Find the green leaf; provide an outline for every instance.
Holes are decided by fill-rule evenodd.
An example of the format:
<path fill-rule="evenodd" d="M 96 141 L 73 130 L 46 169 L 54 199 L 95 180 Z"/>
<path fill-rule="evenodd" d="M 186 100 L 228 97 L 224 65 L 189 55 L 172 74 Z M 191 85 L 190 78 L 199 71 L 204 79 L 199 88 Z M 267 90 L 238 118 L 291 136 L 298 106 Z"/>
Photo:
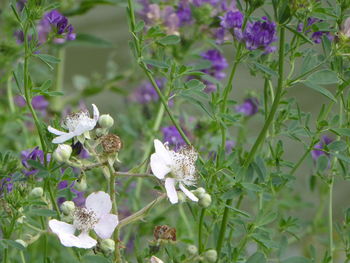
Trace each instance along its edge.
<path fill-rule="evenodd" d="M 37 57 L 46 63 L 53 63 L 53 64 L 61 62 L 59 61 L 61 60 L 51 55 L 45 54 L 36 54 L 33 56 Z"/>
<path fill-rule="evenodd" d="M 185 83 L 186 88 L 191 89 L 198 89 L 203 90 L 205 87 L 205 85 L 200 81 L 196 79 L 192 79 Z"/>
<path fill-rule="evenodd" d="M 308 77 L 307 80 L 307 81 L 312 83 L 315 84 L 323 85 L 334 84 L 339 82 L 338 76 L 337 76 L 336 72 L 328 70 L 322 70 L 315 72 Z"/>
<path fill-rule="evenodd" d="M 142 60 L 147 64 L 158 68 L 162 68 L 166 69 L 170 67 L 169 66 L 167 63 L 160 61 L 152 59 L 146 59 Z"/>
<path fill-rule="evenodd" d="M 313 262 L 311 260 L 304 257 L 301 257 L 297 256 L 295 257 L 291 257 L 287 259 L 282 261 L 282 263 L 309 263 Z"/>
<path fill-rule="evenodd" d="M 320 155 L 317 159 L 316 163 L 316 167 L 317 171 L 322 173 L 323 172 L 328 168 L 329 161 L 329 157 L 328 156 L 323 154 L 324 155 Z"/>
<path fill-rule="evenodd" d="M 25 248 L 24 246 L 15 241 L 7 239 L 3 239 L 2 241 L 1 239 L 1 242 L 7 245 L 20 250 L 24 250 Z"/>
<path fill-rule="evenodd" d="M 82 260 L 83 263 L 109 263 L 111 262 L 107 259 L 101 256 L 97 255 L 87 255 L 89 256 L 85 256 Z"/>
<path fill-rule="evenodd" d="M 241 183 L 242 186 L 246 189 L 250 191 L 256 192 L 260 192 L 261 191 L 261 187 L 259 185 L 251 183 Z"/>
<path fill-rule="evenodd" d="M 310 88 L 320 93 L 326 97 L 330 99 L 335 102 L 337 102 L 337 101 L 333 94 L 325 88 L 322 87 L 314 83 L 308 81 L 304 81 L 305 86 Z"/>
<path fill-rule="evenodd" d="M 278 73 L 270 68 L 262 64 L 256 62 L 254 63 L 253 63 L 258 69 L 267 74 L 270 76 L 273 76 L 278 77 Z"/>
<path fill-rule="evenodd" d="M 347 144 L 343 141 L 334 141 L 327 146 L 329 150 L 334 151 L 342 151 L 346 149 L 347 149 Z"/>
<path fill-rule="evenodd" d="M 48 209 L 44 209 L 34 208 L 35 209 L 31 209 L 28 213 L 30 215 L 35 216 L 39 216 L 50 217 L 55 216 L 57 215 L 56 211 Z"/>
<path fill-rule="evenodd" d="M 246 262 L 247 263 L 264 263 L 266 262 L 266 258 L 265 255 L 260 252 L 257 252 L 255 253 L 251 256 L 250 256 Z"/>
<path fill-rule="evenodd" d="M 258 227 L 266 225 L 274 221 L 277 217 L 277 213 L 273 212 L 269 212 L 271 213 L 260 213 L 257 217 L 256 222 L 256 226 L 258 226 Z"/>
<path fill-rule="evenodd" d="M 162 45 L 174 45 L 179 43 L 180 41 L 180 37 L 175 35 L 169 35 L 165 37 L 164 37 L 159 40 L 157 40 L 158 43 Z"/>
<path fill-rule="evenodd" d="M 108 47 L 112 47 L 112 43 L 108 41 L 98 37 L 88 34 L 82 33 L 78 33 L 75 40 L 73 41 L 66 42 L 66 44 L 64 45 L 71 46 L 88 46 L 101 47 L 105 48 Z"/>
<path fill-rule="evenodd" d="M 137 33 L 143 30 L 144 26 L 145 26 L 145 22 L 143 20 L 139 20 L 141 21 L 138 21 L 135 27 L 135 30 L 133 30 Z"/>
<path fill-rule="evenodd" d="M 336 133 L 337 135 L 346 136 L 350 137 L 350 128 L 332 128 L 331 131 Z"/>

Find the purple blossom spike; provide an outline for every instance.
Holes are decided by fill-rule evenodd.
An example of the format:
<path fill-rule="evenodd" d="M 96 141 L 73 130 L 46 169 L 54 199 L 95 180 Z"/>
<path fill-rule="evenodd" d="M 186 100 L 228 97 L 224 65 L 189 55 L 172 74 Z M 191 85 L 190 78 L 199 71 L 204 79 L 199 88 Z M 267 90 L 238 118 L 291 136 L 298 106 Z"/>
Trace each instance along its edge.
<path fill-rule="evenodd" d="M 41 162 L 39 163 L 44 164 L 44 152 L 37 147 L 33 148 L 35 149 L 30 149 L 22 151 L 21 154 L 22 164 L 26 170 L 22 171 L 24 175 L 28 176 L 36 174 L 38 171 L 38 169 L 36 169 L 30 165 L 28 161 L 31 160 Z M 47 156 L 47 160 L 49 163 L 51 156 L 49 153 Z"/>
<path fill-rule="evenodd" d="M 180 23 L 180 25 L 188 24 L 191 23 L 192 19 L 192 14 L 191 9 L 189 3 L 185 1 L 181 1 L 179 4 L 178 8 L 176 12 L 177 15 Z"/>
<path fill-rule="evenodd" d="M 11 182 L 12 178 L 11 179 L 12 175 L 8 176 L 10 177 L 5 177 L 0 180 L 0 196 L 2 196 L 5 192 L 8 193 L 12 192 L 13 188 L 13 183 Z"/>
<path fill-rule="evenodd" d="M 157 93 L 154 88 L 150 82 L 143 82 L 133 93 L 132 95 L 132 99 L 140 103 L 141 104 L 147 104 L 151 102 L 154 102 L 158 101 L 159 97 Z M 157 82 L 157 84 L 161 90 L 163 88 L 165 84 L 165 80 L 163 79 L 159 79 L 155 81 Z"/>
<path fill-rule="evenodd" d="M 174 147 L 174 149 L 175 151 L 180 148 L 186 144 L 176 127 L 172 125 L 173 126 L 167 126 L 162 128 L 163 137 L 163 141 L 166 142 L 168 142 L 169 146 Z"/>
<path fill-rule="evenodd" d="M 322 155 L 328 155 L 324 150 L 325 146 L 329 144 L 333 141 L 333 139 L 327 136 L 323 136 L 320 141 L 320 142 L 315 145 L 314 148 L 316 150 L 312 150 L 311 153 L 313 160 L 315 161 Z"/>
<path fill-rule="evenodd" d="M 251 116 L 255 115 L 258 111 L 258 106 L 259 104 L 257 99 L 255 98 L 246 98 L 243 103 L 239 105 L 236 106 L 236 110 L 237 112 L 242 114 L 246 116 Z"/>
<path fill-rule="evenodd" d="M 242 27 L 244 17 L 242 13 L 241 12 L 237 10 L 238 11 L 229 11 L 222 17 L 220 17 L 221 21 L 220 24 L 223 28 L 227 29 L 240 28 Z"/>
<path fill-rule="evenodd" d="M 206 60 L 210 61 L 212 64 L 210 68 L 209 69 L 205 69 L 202 71 L 214 77 L 219 80 L 223 79 L 227 75 L 222 71 L 228 67 L 228 64 L 225 58 L 220 52 L 220 51 L 215 49 L 211 49 L 202 54 L 202 57 Z"/>
<path fill-rule="evenodd" d="M 49 105 L 49 103 L 44 96 L 40 95 L 39 96 L 35 96 L 33 97 L 31 102 L 34 109 L 41 111 L 46 111 Z"/>
<path fill-rule="evenodd" d="M 68 181 L 64 180 L 64 181 L 59 182 L 57 188 L 59 189 L 57 190 L 62 190 L 68 188 L 72 193 L 76 195 L 72 200 L 74 202 L 76 206 L 80 207 L 84 206 L 85 202 L 84 192 L 81 192 L 73 188 L 75 183 L 75 182 L 69 185 Z M 63 197 L 59 197 L 57 200 L 58 206 L 60 207 L 62 203 L 66 201 L 66 198 Z"/>

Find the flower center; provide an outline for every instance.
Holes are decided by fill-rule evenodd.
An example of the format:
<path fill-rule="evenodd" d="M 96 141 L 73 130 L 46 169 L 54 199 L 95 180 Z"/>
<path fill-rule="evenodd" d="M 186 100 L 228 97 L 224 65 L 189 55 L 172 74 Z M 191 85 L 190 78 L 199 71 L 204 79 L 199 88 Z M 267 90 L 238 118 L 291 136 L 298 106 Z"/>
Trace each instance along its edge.
<path fill-rule="evenodd" d="M 66 118 L 64 122 L 64 124 L 68 129 L 70 131 L 74 131 L 78 125 L 79 123 L 84 122 L 90 119 L 89 114 L 87 111 L 83 111 L 83 110 L 78 112 L 69 114 Z"/>
<path fill-rule="evenodd" d="M 73 224 L 78 230 L 85 231 L 92 229 L 98 221 L 96 214 L 92 211 L 88 209 L 84 208 L 79 208 L 79 207 L 75 209 L 73 216 L 74 220 L 73 219 Z"/>
<path fill-rule="evenodd" d="M 172 168 L 172 173 L 178 181 L 180 181 L 185 184 L 187 185 L 191 185 L 195 184 L 196 178 L 196 172 L 195 163 L 197 159 L 198 155 L 194 150 L 193 148 L 186 147 L 182 147 L 179 152 L 173 152 L 172 150 L 172 157 L 174 161 L 174 164 Z"/>

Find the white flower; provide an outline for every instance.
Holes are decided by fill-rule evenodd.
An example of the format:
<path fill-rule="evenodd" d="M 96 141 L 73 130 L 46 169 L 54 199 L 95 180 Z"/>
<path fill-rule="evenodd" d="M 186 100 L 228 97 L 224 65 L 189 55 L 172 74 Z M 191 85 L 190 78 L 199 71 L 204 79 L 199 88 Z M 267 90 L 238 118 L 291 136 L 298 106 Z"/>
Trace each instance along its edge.
<path fill-rule="evenodd" d="M 169 149 L 165 146 L 158 140 L 154 140 L 155 152 L 151 156 L 150 163 L 151 169 L 154 175 L 159 179 L 165 179 L 165 186 L 168 198 L 169 198 L 170 202 L 174 204 L 178 202 L 178 197 L 175 186 L 179 182 L 179 187 L 187 197 L 188 197 L 193 201 L 198 202 L 198 198 L 186 188 L 184 185 L 190 186 L 195 184 L 196 180 L 196 175 L 195 162 L 198 158 L 198 154 L 194 150 L 193 148 L 189 148 L 187 147 L 181 148 L 179 152 L 175 152 Z"/>
<path fill-rule="evenodd" d="M 109 213 L 112 207 L 112 203 L 109 195 L 104 192 L 100 191 L 90 194 L 87 198 L 85 204 L 86 208 L 76 208 L 73 214 L 73 225 L 54 219 L 49 221 L 49 226 L 52 231 L 57 234 L 62 244 L 67 247 L 75 247 L 88 249 L 94 247 L 97 243 L 97 241 L 88 235 L 89 230 L 93 229 L 100 238 L 105 239 L 110 238 L 114 231 L 118 223 L 118 216 Z M 76 235 L 74 234 L 80 230 L 80 234 Z"/>
<path fill-rule="evenodd" d="M 152 256 L 150 259 L 150 263 L 165 263 L 163 261 L 155 256 Z"/>
<path fill-rule="evenodd" d="M 48 128 L 49 132 L 59 136 L 52 140 L 52 142 L 57 144 L 62 143 L 76 136 L 79 136 L 93 129 L 96 125 L 99 118 L 99 111 L 97 107 L 92 103 L 93 109 L 93 118 L 90 118 L 89 111 L 78 111 L 80 112 L 70 114 L 66 117 L 62 126 L 70 131 L 67 132 L 60 131 L 50 126 Z M 85 136 L 88 137 L 88 134 Z"/>
<path fill-rule="evenodd" d="M 350 17 L 346 19 L 343 26 L 342 31 L 345 36 L 350 37 Z"/>

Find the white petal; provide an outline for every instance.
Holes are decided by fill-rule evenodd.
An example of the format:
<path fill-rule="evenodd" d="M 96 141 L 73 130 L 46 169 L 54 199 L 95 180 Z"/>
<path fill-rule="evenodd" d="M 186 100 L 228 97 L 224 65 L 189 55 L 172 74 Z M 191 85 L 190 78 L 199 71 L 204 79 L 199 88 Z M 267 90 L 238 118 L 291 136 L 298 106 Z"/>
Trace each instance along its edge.
<path fill-rule="evenodd" d="M 51 126 L 48 126 L 48 131 L 56 135 L 62 135 L 66 134 L 66 132 L 60 131 L 56 129 Z"/>
<path fill-rule="evenodd" d="M 150 166 L 153 173 L 158 179 L 163 179 L 165 175 L 169 173 L 171 170 L 170 166 L 164 162 L 163 158 L 160 157 L 158 153 L 154 153 L 151 155 L 150 162 Z"/>
<path fill-rule="evenodd" d="M 198 198 L 191 192 L 186 188 L 185 187 L 181 182 L 179 185 L 180 188 L 187 197 L 193 201 L 198 202 Z"/>
<path fill-rule="evenodd" d="M 104 215 L 95 226 L 94 229 L 96 233 L 100 238 L 105 239 L 110 238 L 114 231 L 114 230 L 118 224 L 118 218 L 116 215 L 112 214 L 106 214 L 108 215 Z"/>
<path fill-rule="evenodd" d="M 72 138 L 75 136 L 76 136 L 74 132 L 68 132 L 70 133 L 66 133 L 57 137 L 52 140 L 52 143 L 59 144 L 71 139 Z"/>
<path fill-rule="evenodd" d="M 175 187 L 176 180 L 173 178 L 167 178 L 165 181 L 165 186 L 167 194 L 167 195 L 169 199 L 172 204 L 176 204 L 178 201 L 178 196 Z"/>
<path fill-rule="evenodd" d="M 93 110 L 93 118 L 95 121 L 96 123 L 98 121 L 99 117 L 99 111 L 96 105 L 94 104 L 92 104 Z"/>
<path fill-rule="evenodd" d="M 93 247 L 96 246 L 97 242 L 97 241 L 89 236 L 87 232 L 83 232 L 77 237 L 78 241 L 77 244 L 75 246 L 79 248 L 81 248 L 88 249 Z"/>
<path fill-rule="evenodd" d="M 49 221 L 49 226 L 53 233 L 57 234 L 60 240 L 61 244 L 67 247 L 77 246 L 79 242 L 78 238 L 74 235 L 75 230 L 75 226 L 54 219 Z"/>
<path fill-rule="evenodd" d="M 171 156 L 169 152 L 169 150 L 167 150 L 163 144 L 163 143 L 156 139 L 154 141 L 155 153 L 157 153 L 163 160 L 167 165 L 172 165 L 173 162 Z"/>
<path fill-rule="evenodd" d="M 112 203 L 109 194 L 106 193 L 102 191 L 98 191 L 100 192 L 95 192 L 90 194 L 86 199 L 86 203 L 85 204 L 86 208 L 90 209 L 95 212 L 95 213 L 99 219 L 100 218 L 110 213 L 112 207 Z"/>
<path fill-rule="evenodd" d="M 94 120 L 90 119 L 91 120 L 87 120 L 78 124 L 74 131 L 74 132 L 76 135 L 77 136 L 81 135 L 86 132 L 92 130 L 96 126 L 96 122 Z"/>

